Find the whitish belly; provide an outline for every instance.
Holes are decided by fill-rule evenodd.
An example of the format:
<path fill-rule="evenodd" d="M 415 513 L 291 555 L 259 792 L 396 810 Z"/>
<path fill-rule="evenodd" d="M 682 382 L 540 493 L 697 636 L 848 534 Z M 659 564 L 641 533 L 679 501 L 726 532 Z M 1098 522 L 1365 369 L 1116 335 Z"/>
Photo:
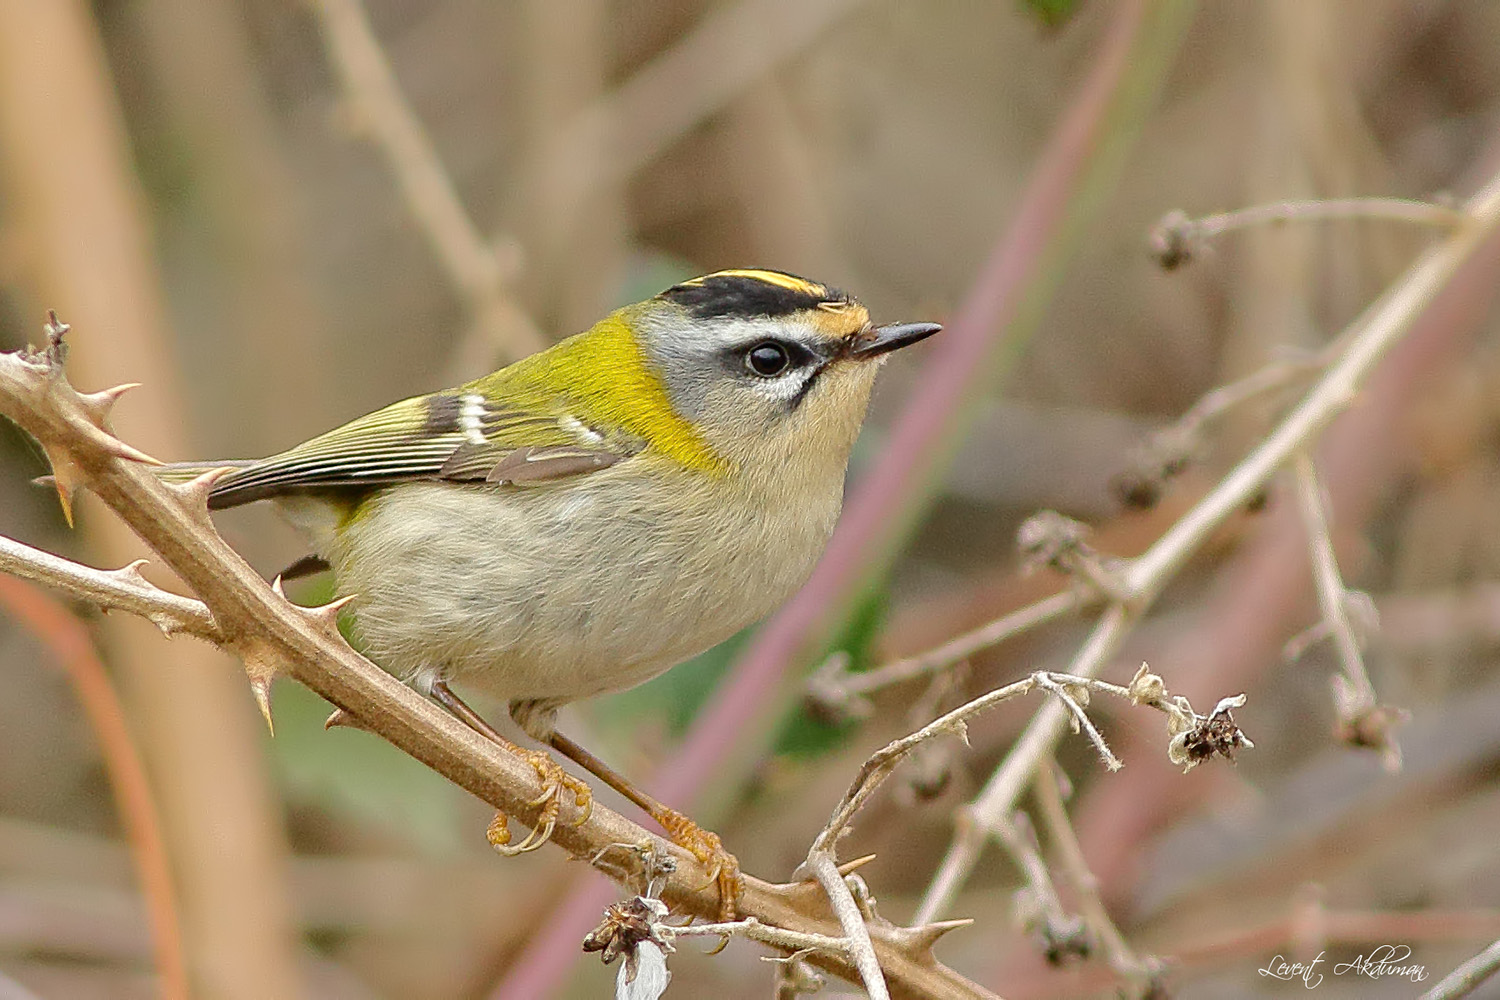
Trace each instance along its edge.
<path fill-rule="evenodd" d="M 359 636 L 373 659 L 394 673 L 418 681 L 452 677 L 507 700 L 544 699 L 568 701 L 633 686 L 708 648 L 773 610 L 801 585 L 823 548 L 838 514 L 841 493 L 836 483 L 823 503 L 803 508 L 793 522 L 752 500 L 714 495 L 722 486 L 696 483 L 667 497 L 643 498 L 630 482 L 605 470 L 566 486 L 485 491 L 434 483 L 392 487 L 346 529 L 327 553 L 337 572 L 340 593 L 356 595 L 352 607 Z"/>

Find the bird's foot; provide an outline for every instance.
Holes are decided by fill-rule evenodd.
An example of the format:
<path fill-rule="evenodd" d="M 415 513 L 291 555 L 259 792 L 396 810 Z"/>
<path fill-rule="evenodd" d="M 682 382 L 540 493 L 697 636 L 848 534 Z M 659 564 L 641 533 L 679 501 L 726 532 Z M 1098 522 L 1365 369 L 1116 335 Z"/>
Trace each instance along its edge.
<path fill-rule="evenodd" d="M 652 811 L 652 816 L 668 834 L 672 842 L 684 848 L 709 869 L 709 879 L 702 888 L 717 883 L 720 897 L 720 920 L 726 922 L 736 919 L 738 914 L 737 906 L 744 884 L 737 858 L 725 850 L 718 835 L 701 827 L 683 814 L 666 806 Z"/>
<path fill-rule="evenodd" d="M 507 814 L 498 811 L 486 831 L 486 838 L 496 851 L 507 856 L 520 855 L 539 848 L 550 839 L 560 815 L 564 798 L 571 794 L 574 804 L 583 812 L 573 825 L 582 825 L 591 814 L 593 800 L 591 790 L 587 784 L 567 772 L 545 752 L 511 745 L 507 748 L 533 766 L 542 783 L 542 793 L 527 804 L 541 807 L 531 832 L 518 844 L 512 846 Z"/>

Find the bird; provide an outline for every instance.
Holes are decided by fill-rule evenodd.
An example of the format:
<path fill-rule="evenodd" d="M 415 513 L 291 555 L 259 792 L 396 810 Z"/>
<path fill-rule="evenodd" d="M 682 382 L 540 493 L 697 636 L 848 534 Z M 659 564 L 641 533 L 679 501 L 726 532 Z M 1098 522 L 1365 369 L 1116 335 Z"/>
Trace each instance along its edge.
<path fill-rule="evenodd" d="M 737 862 L 715 835 L 649 795 L 555 728 L 558 709 L 571 702 L 635 686 L 714 646 L 775 610 L 801 587 L 821 555 L 840 515 L 850 453 L 864 421 L 876 374 L 893 352 L 939 332 L 938 323 L 873 324 L 867 307 L 833 287 L 778 270 L 739 267 L 683 281 L 644 301 L 619 308 L 583 332 L 462 386 L 401 400 L 265 459 L 170 464 L 160 474 L 176 482 L 220 469 L 208 499 L 213 511 L 269 499 L 300 532 L 314 553 L 299 569 L 331 569 L 354 637 L 365 655 L 535 767 L 544 788 L 538 819 L 526 839 L 513 846 L 503 813 L 490 825 L 490 842 L 504 854 L 532 851 L 550 837 L 568 797 L 586 817 L 593 792 L 544 751 L 521 746 L 497 732 L 455 692 L 454 685 L 499 699 L 526 736 L 572 759 L 641 807 L 713 873 L 725 918 L 733 917 L 742 882 Z"/>

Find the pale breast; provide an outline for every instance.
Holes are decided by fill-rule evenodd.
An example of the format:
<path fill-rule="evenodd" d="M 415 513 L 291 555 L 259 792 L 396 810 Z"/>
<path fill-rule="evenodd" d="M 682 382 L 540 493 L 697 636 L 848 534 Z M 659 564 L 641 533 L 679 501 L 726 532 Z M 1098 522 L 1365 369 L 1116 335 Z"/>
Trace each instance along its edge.
<path fill-rule="evenodd" d="M 343 531 L 328 552 L 342 593 L 353 594 L 356 629 L 374 660 L 403 677 L 455 677 L 503 699 L 576 699 L 635 685 L 715 644 L 775 609 L 805 581 L 832 531 L 841 503 L 841 481 L 792 503 L 696 473 L 667 469 L 645 490 L 638 471 L 620 466 L 553 486 L 485 489 L 433 483 L 399 485 L 384 492 Z"/>

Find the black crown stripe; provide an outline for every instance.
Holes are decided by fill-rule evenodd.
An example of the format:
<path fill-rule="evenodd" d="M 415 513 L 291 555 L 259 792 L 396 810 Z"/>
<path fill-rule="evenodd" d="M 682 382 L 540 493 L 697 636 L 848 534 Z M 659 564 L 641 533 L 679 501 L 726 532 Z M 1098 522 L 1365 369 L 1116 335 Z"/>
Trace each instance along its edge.
<path fill-rule="evenodd" d="M 704 319 L 722 317 L 776 317 L 817 308 L 824 303 L 841 303 L 849 301 L 845 294 L 808 280 L 779 272 L 739 271 L 715 273 L 673 286 L 658 297 L 681 305 L 695 318 Z"/>

